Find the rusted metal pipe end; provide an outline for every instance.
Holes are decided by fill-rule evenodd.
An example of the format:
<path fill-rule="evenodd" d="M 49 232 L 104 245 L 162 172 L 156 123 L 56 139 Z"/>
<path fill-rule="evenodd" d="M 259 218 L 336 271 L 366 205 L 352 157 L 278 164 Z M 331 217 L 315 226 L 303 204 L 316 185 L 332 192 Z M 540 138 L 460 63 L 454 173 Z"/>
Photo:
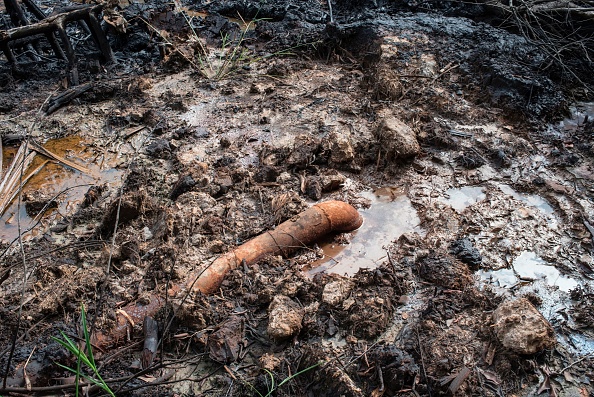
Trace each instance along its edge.
<path fill-rule="evenodd" d="M 363 218 L 353 206 L 345 202 L 339 201 L 327 201 L 317 204 L 314 206 L 322 210 L 330 222 L 332 231 L 343 232 L 349 232 L 357 229 L 363 224 Z"/>

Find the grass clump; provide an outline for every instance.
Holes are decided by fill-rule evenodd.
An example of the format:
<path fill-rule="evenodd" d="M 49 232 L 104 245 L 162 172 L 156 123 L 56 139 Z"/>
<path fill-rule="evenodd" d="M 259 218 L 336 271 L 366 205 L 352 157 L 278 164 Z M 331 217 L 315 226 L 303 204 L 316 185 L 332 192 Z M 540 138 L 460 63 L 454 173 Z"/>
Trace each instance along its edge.
<path fill-rule="evenodd" d="M 77 365 L 76 369 L 59 363 L 57 365 L 75 374 L 75 386 L 76 390 L 75 395 L 79 397 L 79 387 L 81 378 L 88 382 L 97 386 L 109 395 L 115 397 L 114 393 L 103 379 L 100 374 L 94 358 L 89 331 L 87 327 L 86 315 L 84 305 L 81 305 L 81 324 L 84 336 L 86 350 L 81 348 L 67 335 L 60 330 L 61 338 L 51 337 L 77 358 Z M 83 372 L 83 367 L 85 367 L 91 372 L 91 376 Z"/>
<path fill-rule="evenodd" d="M 258 397 L 269 397 L 284 385 L 304 373 L 309 371 L 322 364 L 322 362 L 319 362 L 302 370 L 297 372 L 281 381 L 280 383 L 276 384 L 276 380 L 274 375 L 270 370 L 264 369 L 270 379 L 270 384 L 267 384 L 267 390 L 265 394 L 264 394 L 258 390 L 252 385 L 248 383 L 248 386 L 255 392 Z"/>

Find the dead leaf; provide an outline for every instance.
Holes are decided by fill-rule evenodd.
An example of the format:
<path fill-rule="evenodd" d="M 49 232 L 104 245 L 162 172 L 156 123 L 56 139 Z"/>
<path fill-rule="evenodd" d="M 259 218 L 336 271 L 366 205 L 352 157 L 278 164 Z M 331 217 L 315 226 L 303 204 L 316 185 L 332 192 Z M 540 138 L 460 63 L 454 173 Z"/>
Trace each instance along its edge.
<path fill-rule="evenodd" d="M 574 382 L 575 380 L 571 374 L 568 370 L 567 370 L 563 372 L 564 377 L 567 382 Z"/>
<path fill-rule="evenodd" d="M 23 375 L 26 389 L 29 391 L 31 391 L 32 387 L 30 379 L 27 373 L 26 368 L 23 368 Z"/>
<path fill-rule="evenodd" d="M 492 365 L 496 350 L 496 345 L 491 343 L 488 347 L 485 359 L 485 361 L 488 365 Z"/>
<path fill-rule="evenodd" d="M 483 370 L 479 368 L 478 370 L 483 376 L 486 380 L 496 385 L 500 385 L 501 384 L 501 380 L 497 374 L 493 372 L 487 370 Z"/>

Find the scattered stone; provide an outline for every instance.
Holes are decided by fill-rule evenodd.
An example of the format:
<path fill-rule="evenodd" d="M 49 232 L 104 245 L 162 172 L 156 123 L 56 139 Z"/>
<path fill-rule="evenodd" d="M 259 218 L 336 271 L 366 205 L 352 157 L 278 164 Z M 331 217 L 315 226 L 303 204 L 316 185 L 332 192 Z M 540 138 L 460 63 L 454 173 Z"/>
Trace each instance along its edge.
<path fill-rule="evenodd" d="M 146 151 L 147 155 L 157 158 L 164 159 L 169 159 L 171 156 L 171 147 L 169 141 L 162 139 L 157 139 L 147 146 Z"/>
<path fill-rule="evenodd" d="M 337 172 L 333 173 L 335 174 L 322 175 L 320 178 L 321 187 L 323 192 L 330 192 L 338 189 L 342 187 L 346 179 L 345 176 Z"/>
<path fill-rule="evenodd" d="M 292 166 L 298 169 L 304 169 L 312 164 L 319 147 L 319 141 L 314 137 L 307 135 L 300 135 L 295 138 L 293 148 L 286 161 L 288 165 Z"/>
<path fill-rule="evenodd" d="M 330 152 L 331 150 L 330 160 L 334 163 L 338 164 L 351 162 L 355 157 L 355 153 L 353 148 L 347 135 L 339 133 L 334 132 L 328 137 L 330 144 Z"/>
<path fill-rule="evenodd" d="M 481 266 L 482 262 L 482 257 L 478 249 L 474 247 L 471 241 L 467 238 L 463 238 L 453 242 L 450 246 L 450 252 L 460 260 L 470 266 L 471 269 L 476 270 Z"/>
<path fill-rule="evenodd" d="M 267 331 L 270 338 L 280 341 L 288 338 L 296 334 L 301 330 L 303 317 L 304 317 L 304 309 L 302 308 L 288 297 L 283 295 L 278 295 L 273 298 L 268 310 L 269 314 L 269 321 Z"/>
<path fill-rule="evenodd" d="M 224 364 L 228 364 L 236 361 L 239 355 L 244 331 L 243 320 L 237 316 L 231 316 L 230 318 L 217 326 L 213 332 L 209 335 L 207 345 L 209 353 L 209 357 L 213 360 Z"/>
<path fill-rule="evenodd" d="M 379 143 L 388 160 L 393 161 L 415 157 L 420 153 L 420 147 L 414 132 L 409 126 L 396 117 L 390 116 L 382 120 L 379 126 L 375 132 L 375 136 Z"/>
<path fill-rule="evenodd" d="M 190 191 L 196 184 L 195 180 L 193 179 L 191 175 L 184 175 L 178 179 L 169 195 L 169 198 L 174 201 L 182 194 Z"/>
<path fill-rule="evenodd" d="M 215 240 L 211 242 L 209 246 L 209 251 L 213 253 L 221 253 L 224 251 L 225 245 L 222 240 Z"/>
<path fill-rule="evenodd" d="M 433 252 L 425 257 L 420 259 L 418 263 L 419 274 L 422 278 L 439 286 L 451 289 L 464 290 L 467 286 L 473 282 L 473 277 L 467 265 L 461 262 L 456 260 L 445 253 L 442 254 Z"/>
<path fill-rule="evenodd" d="M 510 301 L 506 301 L 499 306 L 493 313 L 494 330 L 497 337 L 504 347 L 517 353 L 527 355 L 536 353 L 545 349 L 552 348 L 556 343 L 554 331 L 550 324 L 526 298 Z"/>
<path fill-rule="evenodd" d="M 306 186 L 305 193 L 307 196 L 313 200 L 317 201 L 321 199 L 322 197 L 322 187 L 319 178 L 315 177 L 313 178 L 308 178 Z"/>
<path fill-rule="evenodd" d="M 326 284 L 323 291 L 322 296 L 322 301 L 327 304 L 333 306 L 337 306 L 341 304 L 349 295 L 354 285 L 350 279 L 344 278 L 339 278 Z"/>

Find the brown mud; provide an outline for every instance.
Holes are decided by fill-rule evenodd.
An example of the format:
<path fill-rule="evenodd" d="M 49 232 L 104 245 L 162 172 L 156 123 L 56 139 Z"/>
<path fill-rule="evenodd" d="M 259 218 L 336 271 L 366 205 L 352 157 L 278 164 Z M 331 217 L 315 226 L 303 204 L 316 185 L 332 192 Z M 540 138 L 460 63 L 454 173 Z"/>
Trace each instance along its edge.
<path fill-rule="evenodd" d="M 249 1 L 139 2 L 113 1 L 105 28 L 117 61 L 101 65 L 92 40 L 78 24 L 67 27 L 76 44 L 80 80 L 92 88 L 48 116 L 41 109 L 54 95 L 67 89 L 67 63 L 52 57 L 43 40 L 36 44 L 42 59 L 34 61 L 27 47 L 20 51 L 17 67 L 0 58 L 0 131 L 3 143 L 3 171 L 23 139 L 31 138 L 63 157 L 90 170 L 87 175 L 58 163 L 48 163 L 25 187 L 0 220 L 0 395 L 74 395 L 72 374 L 58 365 L 76 366 L 76 359 L 53 339 L 63 332 L 82 343 L 80 312 L 83 304 L 93 333 L 105 335 L 122 326 L 127 336 L 93 349 L 102 376 L 116 395 L 311 396 L 533 396 L 592 396 L 594 357 L 594 170 L 592 81 L 588 40 L 581 54 L 563 46 L 552 59 L 550 49 L 486 6 L 417 1 Z M 286 255 L 270 255 L 250 265 L 237 262 L 212 294 L 172 290 L 222 256 L 320 202 L 342 200 L 356 207 L 364 219 L 360 230 L 331 236 Z M 157 344 L 151 323 L 122 317 L 122 307 L 157 305 Z M 0 29 L 10 28 L 10 17 L 1 17 Z M 51 11 L 52 2 L 40 1 L 43 10 Z M 583 27 L 587 39 L 587 20 L 574 21 Z"/>

